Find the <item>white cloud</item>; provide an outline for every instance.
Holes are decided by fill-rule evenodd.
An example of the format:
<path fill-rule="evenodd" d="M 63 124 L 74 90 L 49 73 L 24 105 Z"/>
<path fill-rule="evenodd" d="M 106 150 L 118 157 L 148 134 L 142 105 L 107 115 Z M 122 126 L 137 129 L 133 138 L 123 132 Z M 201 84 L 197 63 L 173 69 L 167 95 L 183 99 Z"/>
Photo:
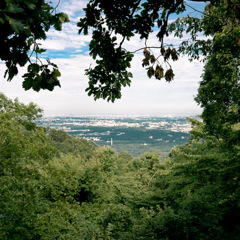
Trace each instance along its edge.
<path fill-rule="evenodd" d="M 82 12 L 82 9 L 86 7 L 86 6 L 89 1 L 85 0 L 80 0 L 82 1 L 76 0 L 63 0 L 61 1 L 60 10 L 62 11 L 69 15 L 72 21 L 75 17 L 76 19 L 76 14 L 80 15 L 84 14 Z"/>
<path fill-rule="evenodd" d="M 63 28 L 62 31 L 57 31 L 53 29 L 50 30 L 47 34 L 47 39 L 44 41 L 39 41 L 42 45 L 42 47 L 51 50 L 64 50 L 68 48 L 81 49 L 79 48 L 86 47 L 87 45 L 91 39 L 91 35 L 79 35 L 78 32 L 78 28 L 75 23 L 70 22 L 72 23 L 67 23 L 63 24 Z"/>
<path fill-rule="evenodd" d="M 92 97 L 88 97 L 85 89 L 88 84 L 88 78 L 84 75 L 85 69 L 95 62 L 87 54 L 88 49 L 87 46 L 91 39 L 91 35 L 84 36 L 78 34 L 78 28 L 76 25 L 76 20 L 82 13 L 80 11 L 88 1 L 80 1 L 76 0 L 70 1 L 62 1 L 59 10 L 67 12 L 74 21 L 63 25 L 63 31 L 59 32 L 52 29 L 49 31 L 47 40 L 41 42 L 43 47 L 56 52 L 56 56 L 51 60 L 58 65 L 62 75 L 60 78 L 62 88 L 56 88 L 53 92 L 41 91 L 39 93 L 32 91 L 24 91 L 21 86 L 22 82 L 21 76 L 24 72 L 24 68 L 20 70 L 20 74 L 10 82 L 3 79 L 4 67 L 0 63 L 0 83 L 1 85 L 0 92 L 4 92 L 7 96 L 12 98 L 19 97 L 20 100 L 26 103 L 33 101 L 39 105 L 44 109 L 46 115 L 65 115 L 72 114 L 77 115 L 81 114 L 85 115 L 100 114 L 140 114 L 163 115 L 169 114 L 182 115 L 186 115 L 199 114 L 201 110 L 193 100 L 193 96 L 197 94 L 197 90 L 203 65 L 196 61 L 190 63 L 186 57 L 182 57 L 179 61 L 172 63 L 175 75 L 175 79 L 171 83 L 167 83 L 163 80 L 148 79 L 146 71 L 142 66 L 142 61 L 143 57 L 142 50 L 136 53 L 132 63 L 131 70 L 134 76 L 131 87 L 123 88 L 122 95 L 122 99 L 118 100 L 113 104 L 102 100 L 94 101 Z M 134 51 L 144 46 L 144 42 L 139 40 L 137 35 L 130 41 L 124 43 L 124 47 L 130 51 Z M 160 45 L 156 38 L 156 32 L 153 32 L 149 38 L 148 45 Z M 180 40 L 174 38 L 171 34 L 166 40 L 166 43 L 179 44 Z M 69 52 L 70 47 L 75 54 L 73 57 Z M 57 52 L 63 54 L 62 58 L 58 58 Z M 160 50 L 153 50 L 156 52 Z"/>

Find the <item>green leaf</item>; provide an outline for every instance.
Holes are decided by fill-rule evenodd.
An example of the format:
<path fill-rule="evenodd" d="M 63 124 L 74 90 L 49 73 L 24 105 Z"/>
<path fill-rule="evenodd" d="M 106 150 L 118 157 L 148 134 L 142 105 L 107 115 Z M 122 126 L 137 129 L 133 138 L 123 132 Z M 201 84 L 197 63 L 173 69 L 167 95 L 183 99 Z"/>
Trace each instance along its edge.
<path fill-rule="evenodd" d="M 19 13 L 24 11 L 25 10 L 18 5 L 14 4 L 10 4 L 6 11 L 8 12 L 15 13 Z"/>
<path fill-rule="evenodd" d="M 33 63 L 29 65 L 28 68 L 28 72 L 38 73 L 40 69 L 40 66 L 37 64 L 35 63 Z"/>
<path fill-rule="evenodd" d="M 69 22 L 69 19 L 67 14 L 63 13 L 59 13 L 58 17 L 61 23 L 68 22 Z"/>
<path fill-rule="evenodd" d="M 32 88 L 32 78 L 31 77 L 27 77 L 29 75 L 25 75 L 26 77 L 24 81 L 23 81 L 22 85 L 25 90 L 28 90 Z"/>
<path fill-rule="evenodd" d="M 36 9 L 36 5 L 34 4 L 28 3 L 27 6 L 30 10 L 35 10 Z"/>
<path fill-rule="evenodd" d="M 6 21 L 2 18 L 0 18 L 0 23 L 4 24 L 5 22 Z"/>
<path fill-rule="evenodd" d="M 53 73 L 53 75 L 57 76 L 55 77 L 60 77 L 61 75 L 60 71 L 58 69 L 54 68 Z"/>
<path fill-rule="evenodd" d="M 32 37 L 27 40 L 28 46 L 31 46 L 33 44 L 34 40 Z"/>
<path fill-rule="evenodd" d="M 19 20 L 17 19 L 11 18 L 7 16 L 8 17 L 6 17 L 9 22 L 10 25 L 14 32 L 16 32 L 18 34 L 21 32 L 25 31 L 24 30 L 25 25 Z"/>
<path fill-rule="evenodd" d="M 40 48 L 38 46 L 35 50 L 36 53 L 40 53 L 40 54 L 47 51 L 45 50 L 47 49 Z"/>

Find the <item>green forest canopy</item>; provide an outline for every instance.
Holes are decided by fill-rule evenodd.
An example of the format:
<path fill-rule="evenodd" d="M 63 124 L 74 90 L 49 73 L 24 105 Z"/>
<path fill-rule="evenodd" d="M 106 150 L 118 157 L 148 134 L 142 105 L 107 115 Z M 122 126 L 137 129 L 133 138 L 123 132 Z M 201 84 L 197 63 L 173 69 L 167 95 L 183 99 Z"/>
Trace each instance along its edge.
<path fill-rule="evenodd" d="M 164 161 L 159 157 L 158 153 L 146 153 L 139 157 L 135 158 L 124 152 L 118 154 L 109 147 L 97 147 L 95 143 L 69 135 L 61 130 L 40 127 L 35 124 L 35 119 L 41 116 L 41 109 L 32 103 L 27 105 L 20 103 L 17 99 L 13 101 L 0 94 L 0 204 L 0 239 L 6 240 L 25 239 L 140 239 L 146 240 L 153 239 L 217 239 L 226 240 L 237 239 L 240 233 L 239 223 L 240 217 L 239 198 L 240 194 L 239 181 L 239 146 L 235 145 L 232 149 L 222 147 L 223 143 L 216 138 L 206 133 L 204 123 L 193 119 L 189 119 L 193 126 L 190 139 L 187 144 L 175 148 Z"/>

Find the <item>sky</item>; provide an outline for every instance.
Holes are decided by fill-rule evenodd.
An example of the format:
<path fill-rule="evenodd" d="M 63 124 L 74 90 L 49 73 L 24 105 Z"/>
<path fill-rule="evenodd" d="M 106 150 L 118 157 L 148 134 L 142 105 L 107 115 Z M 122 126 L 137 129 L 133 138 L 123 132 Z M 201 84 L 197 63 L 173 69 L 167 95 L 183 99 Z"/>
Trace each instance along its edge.
<path fill-rule="evenodd" d="M 63 116 L 102 115 L 140 115 L 163 116 L 192 116 L 201 114 L 201 109 L 194 100 L 194 96 L 196 96 L 203 69 L 203 63 L 198 61 L 189 62 L 187 56 L 181 56 L 179 60 L 171 64 L 175 74 L 174 81 L 168 83 L 163 79 L 159 81 L 154 78 L 148 79 L 146 71 L 142 66 L 143 53 L 140 51 L 135 54 L 130 70 L 133 74 L 132 82 L 130 87 L 123 88 L 122 93 L 122 98 L 112 103 L 102 99 L 95 101 L 92 96 L 89 97 L 85 91 L 88 85 L 88 80 L 85 74 L 85 69 L 89 68 L 90 64 L 94 64 L 94 60 L 89 56 L 88 45 L 91 39 L 91 35 L 84 36 L 78 34 L 78 30 L 77 23 L 84 14 L 82 10 L 86 5 L 88 1 L 82 0 L 61 0 L 58 11 L 67 13 L 71 21 L 63 25 L 63 30 L 59 32 L 52 29 L 47 33 L 47 40 L 41 41 L 42 47 L 47 49 L 47 52 L 43 54 L 43 57 L 48 57 L 53 63 L 57 64 L 62 75 L 59 79 L 61 84 L 61 88 L 57 87 L 51 92 L 46 90 L 35 92 L 31 90 L 25 91 L 22 87 L 22 76 L 27 68 L 21 68 L 17 77 L 15 77 L 10 83 L 3 77 L 5 69 L 4 63 L 0 61 L 0 91 L 8 97 L 12 99 L 18 98 L 22 102 L 26 103 L 33 102 L 42 108 L 45 116 Z M 127 50 L 133 51 L 144 46 L 144 42 L 140 41 L 137 35 L 130 41 L 125 43 L 124 46 Z M 156 30 L 150 36 L 148 42 L 149 46 L 159 46 L 156 37 Z M 181 42 L 171 34 L 165 41 L 176 46 Z M 204 3 L 194 3 L 190 1 L 185 1 L 195 8 L 201 10 L 204 8 Z M 193 16 L 199 14 L 190 9 L 189 10 Z M 57 4 L 58 0 L 54 0 L 52 5 Z M 175 16 L 170 20 L 174 20 Z"/>

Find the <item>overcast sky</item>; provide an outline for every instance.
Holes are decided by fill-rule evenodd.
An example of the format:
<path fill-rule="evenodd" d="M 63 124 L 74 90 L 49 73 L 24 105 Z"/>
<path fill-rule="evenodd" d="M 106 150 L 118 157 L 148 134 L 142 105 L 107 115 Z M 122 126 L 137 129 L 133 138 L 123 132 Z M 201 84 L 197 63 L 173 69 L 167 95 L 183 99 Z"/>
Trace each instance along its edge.
<path fill-rule="evenodd" d="M 76 25 L 79 19 L 83 14 L 82 10 L 88 1 L 74 0 L 61 0 L 58 10 L 67 13 L 70 19 L 70 23 L 64 24 L 62 33 L 54 30 L 50 30 L 47 35 L 47 41 L 41 42 L 43 47 L 48 49 L 44 56 L 49 57 L 51 61 L 57 64 L 62 75 L 60 78 L 61 88 L 57 87 L 51 92 L 46 90 L 38 92 L 23 90 L 21 77 L 24 73 L 24 68 L 20 70 L 20 74 L 9 83 L 3 77 L 5 69 L 4 64 L 0 62 L 0 92 L 2 92 L 8 97 L 13 99 L 18 97 L 21 102 L 28 103 L 32 101 L 40 106 L 44 111 L 45 116 L 66 115 L 143 115 L 166 116 L 166 115 L 179 116 L 196 115 L 201 113 L 201 109 L 197 105 L 194 100 L 195 94 L 196 96 L 203 67 L 202 63 L 197 61 L 189 62 L 186 56 L 181 57 L 180 60 L 172 64 L 175 75 L 174 81 L 168 83 L 163 80 L 149 79 L 146 74 L 146 70 L 142 69 L 142 62 L 143 56 L 142 52 L 136 53 L 131 67 L 133 75 L 131 87 L 124 88 L 122 92 L 122 98 L 114 103 L 109 103 L 104 100 L 93 101 L 93 97 L 88 96 L 85 90 L 88 85 L 88 80 L 83 71 L 90 66 L 94 62 L 88 54 L 88 46 L 91 36 L 78 35 L 78 29 Z M 137 36 L 123 46 L 132 51 L 144 46 L 144 43 L 139 40 Z M 149 39 L 149 45 L 159 45 L 156 38 L 156 32 L 153 32 Z M 179 44 L 179 40 L 170 35 L 166 42 L 175 45 Z M 197 9 L 203 9 L 203 3 L 195 3 L 186 1 Z M 190 10 L 195 16 L 194 10 Z"/>

